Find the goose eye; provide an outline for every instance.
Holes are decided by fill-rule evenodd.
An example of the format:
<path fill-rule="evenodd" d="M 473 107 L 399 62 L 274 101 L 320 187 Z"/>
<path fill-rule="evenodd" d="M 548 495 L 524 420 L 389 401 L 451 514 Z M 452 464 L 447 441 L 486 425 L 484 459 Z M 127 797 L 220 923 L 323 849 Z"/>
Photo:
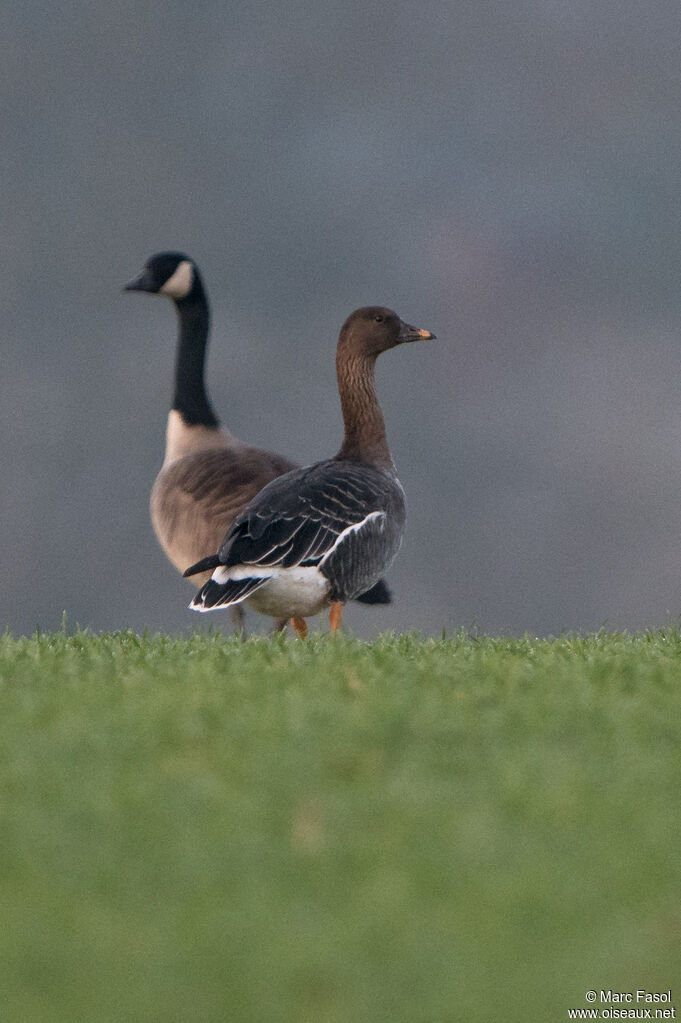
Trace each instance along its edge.
<path fill-rule="evenodd" d="M 379 323 L 385 322 L 384 321 L 385 317 L 384 316 L 379 314 L 374 317 L 375 321 Z"/>

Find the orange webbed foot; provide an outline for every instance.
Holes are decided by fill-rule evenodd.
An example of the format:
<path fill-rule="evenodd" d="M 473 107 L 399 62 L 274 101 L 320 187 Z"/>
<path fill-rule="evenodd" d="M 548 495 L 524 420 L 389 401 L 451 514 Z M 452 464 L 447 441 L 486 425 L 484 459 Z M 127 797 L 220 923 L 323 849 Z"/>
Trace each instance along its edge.
<path fill-rule="evenodd" d="M 305 619 L 299 616 L 295 616 L 291 618 L 291 624 L 296 635 L 300 639 L 305 639 L 307 635 L 307 625 Z"/>
<path fill-rule="evenodd" d="M 342 624 L 343 612 L 343 604 L 340 602 L 334 602 L 331 606 L 329 614 L 329 619 L 331 630 L 334 634 Z"/>

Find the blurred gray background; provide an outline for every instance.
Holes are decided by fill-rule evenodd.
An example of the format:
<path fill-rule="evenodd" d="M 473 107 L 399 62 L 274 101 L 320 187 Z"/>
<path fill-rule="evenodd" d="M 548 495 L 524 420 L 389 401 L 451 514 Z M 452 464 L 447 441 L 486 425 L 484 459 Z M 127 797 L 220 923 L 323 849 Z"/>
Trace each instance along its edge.
<path fill-rule="evenodd" d="M 475 624 L 484 631 L 550 633 L 607 626 L 637 628 L 676 622 L 681 611 L 681 58 L 681 13 L 676 3 L 631 0 L 503 2 L 296 0 L 280 3 L 66 0 L 57 5 L 13 0 L 3 6 L 0 278 L 2 319 L 1 624 L 17 634 L 59 627 L 64 609 L 71 625 L 179 631 L 229 623 L 221 613 L 200 619 L 185 608 L 192 592 L 158 549 L 148 519 L 148 493 L 161 461 L 176 334 L 175 313 L 169 301 L 120 292 L 151 253 L 180 247 L 197 260 L 214 310 L 208 388 L 223 422 L 242 438 L 307 463 L 335 452 L 342 432 L 334 376 L 334 348 L 341 321 L 357 306 L 379 302 L 438 334 L 438 342 L 391 351 L 378 364 L 378 385 L 395 462 L 408 495 L 410 517 L 403 549 L 390 574 L 396 605 L 383 611 L 352 608 L 345 618 L 358 635 L 411 627 L 433 634 Z"/>

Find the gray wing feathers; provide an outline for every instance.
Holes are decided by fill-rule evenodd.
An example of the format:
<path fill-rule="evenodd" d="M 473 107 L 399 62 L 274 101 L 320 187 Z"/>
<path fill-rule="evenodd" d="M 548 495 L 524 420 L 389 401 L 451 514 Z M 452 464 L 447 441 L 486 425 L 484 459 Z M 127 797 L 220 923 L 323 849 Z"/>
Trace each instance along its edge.
<path fill-rule="evenodd" d="M 289 567 L 319 564 L 320 569 L 330 580 L 338 599 L 347 600 L 369 588 L 392 560 L 399 546 L 404 524 L 404 501 L 402 489 L 395 477 L 366 465 L 329 460 L 311 467 L 286 474 L 268 485 L 235 521 L 220 550 L 220 561 L 227 566 Z"/>
<path fill-rule="evenodd" d="M 346 601 L 353 599 L 368 590 L 391 564 L 400 547 L 404 523 L 404 517 L 391 517 L 385 512 L 370 515 L 358 528 L 349 528 L 320 562 L 319 569 L 329 581 L 331 599 Z"/>

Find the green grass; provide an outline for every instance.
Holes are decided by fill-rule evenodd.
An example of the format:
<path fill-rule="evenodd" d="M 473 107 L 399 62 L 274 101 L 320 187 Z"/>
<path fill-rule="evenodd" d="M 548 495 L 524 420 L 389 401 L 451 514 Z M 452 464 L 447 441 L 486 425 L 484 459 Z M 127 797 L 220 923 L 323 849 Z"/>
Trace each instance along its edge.
<path fill-rule="evenodd" d="M 198 636 L 187 641 L 160 636 L 61 634 L 0 640 L 0 1016 L 11 1023 L 230 1022 L 265 1023 L 418 1023 L 564 1020 L 589 989 L 673 989 L 681 1013 L 681 632 L 670 629 L 641 635 L 609 634 L 555 639 L 385 637 L 372 643 L 315 635 L 307 642 Z"/>

